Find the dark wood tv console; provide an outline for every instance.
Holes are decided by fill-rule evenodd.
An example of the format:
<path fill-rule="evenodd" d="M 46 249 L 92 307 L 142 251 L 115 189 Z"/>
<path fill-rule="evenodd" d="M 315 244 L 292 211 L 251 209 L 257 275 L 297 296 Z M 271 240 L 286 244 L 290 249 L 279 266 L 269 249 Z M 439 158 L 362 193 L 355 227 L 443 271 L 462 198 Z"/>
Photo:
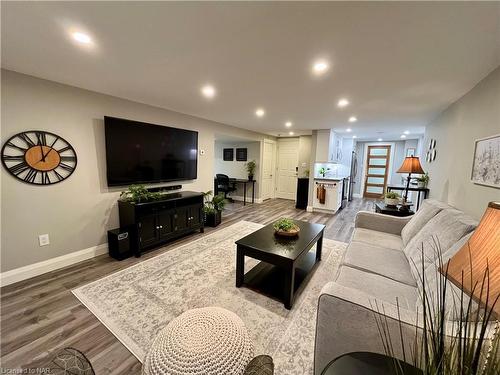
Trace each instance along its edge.
<path fill-rule="evenodd" d="M 136 256 L 139 257 L 142 251 L 151 248 L 156 247 L 175 238 L 179 237 L 196 230 L 204 231 L 203 208 L 203 194 L 198 192 L 185 191 L 165 195 L 164 199 L 156 201 L 141 203 L 134 203 L 123 201 L 118 201 L 119 209 L 120 228 L 129 228 L 133 239 L 131 245 Z"/>

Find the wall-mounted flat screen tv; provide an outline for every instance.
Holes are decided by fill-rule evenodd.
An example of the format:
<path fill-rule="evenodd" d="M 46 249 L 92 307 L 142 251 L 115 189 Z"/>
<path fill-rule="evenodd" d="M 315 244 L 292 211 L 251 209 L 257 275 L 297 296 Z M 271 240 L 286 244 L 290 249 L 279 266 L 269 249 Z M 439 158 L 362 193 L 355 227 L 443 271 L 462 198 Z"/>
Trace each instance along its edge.
<path fill-rule="evenodd" d="M 104 118 L 105 128 L 107 179 L 108 186 L 120 186 L 132 184 L 190 180 L 197 178 L 197 164 L 198 132 L 106 116 Z"/>

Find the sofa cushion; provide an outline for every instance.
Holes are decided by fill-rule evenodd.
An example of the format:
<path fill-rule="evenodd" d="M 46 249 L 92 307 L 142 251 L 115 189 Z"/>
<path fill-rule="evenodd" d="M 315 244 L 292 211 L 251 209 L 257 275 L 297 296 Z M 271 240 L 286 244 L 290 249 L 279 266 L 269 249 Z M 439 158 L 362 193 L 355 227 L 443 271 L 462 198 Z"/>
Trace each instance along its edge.
<path fill-rule="evenodd" d="M 352 241 L 347 250 L 342 264 L 365 271 L 377 274 L 381 276 L 395 280 L 416 287 L 416 283 L 411 272 L 410 266 L 404 254 L 401 250 L 396 250 L 373 245 L 362 242 Z"/>
<path fill-rule="evenodd" d="M 440 250 L 442 255 L 464 236 L 474 230 L 477 225 L 477 221 L 455 209 L 448 208 L 441 211 L 426 224 L 409 242 L 404 249 L 405 254 L 409 260 L 412 272 L 415 278 L 422 272 L 423 263 L 431 263 L 436 261 Z M 423 251 L 423 259 L 422 258 L 422 249 Z"/>
<path fill-rule="evenodd" d="M 427 222 L 435 216 L 442 210 L 446 208 L 451 208 L 447 205 L 445 203 L 430 199 L 427 199 L 423 201 L 421 206 L 417 212 L 413 216 L 409 222 L 405 225 L 401 233 L 401 238 L 405 247 L 413 237 L 424 227 Z"/>
<path fill-rule="evenodd" d="M 403 243 L 401 237 L 398 235 L 377 231 L 368 229 L 360 228 L 356 228 L 353 233 L 352 241 L 361 242 L 378 246 L 391 249 L 399 250 L 403 250 Z"/>
<path fill-rule="evenodd" d="M 396 300 L 400 307 L 413 311 L 415 311 L 418 304 L 418 293 L 417 288 L 382 276 L 343 265 L 338 276 L 336 283 L 349 288 L 360 290 L 378 300 L 396 305 Z"/>

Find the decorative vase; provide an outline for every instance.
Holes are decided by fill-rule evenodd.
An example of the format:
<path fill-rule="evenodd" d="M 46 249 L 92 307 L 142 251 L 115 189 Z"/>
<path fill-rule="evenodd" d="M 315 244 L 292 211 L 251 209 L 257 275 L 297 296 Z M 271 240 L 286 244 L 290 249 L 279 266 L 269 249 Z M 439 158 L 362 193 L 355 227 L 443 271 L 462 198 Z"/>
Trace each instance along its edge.
<path fill-rule="evenodd" d="M 397 206 L 399 203 L 399 198 L 387 198 L 386 196 L 385 201 L 386 206 Z"/>

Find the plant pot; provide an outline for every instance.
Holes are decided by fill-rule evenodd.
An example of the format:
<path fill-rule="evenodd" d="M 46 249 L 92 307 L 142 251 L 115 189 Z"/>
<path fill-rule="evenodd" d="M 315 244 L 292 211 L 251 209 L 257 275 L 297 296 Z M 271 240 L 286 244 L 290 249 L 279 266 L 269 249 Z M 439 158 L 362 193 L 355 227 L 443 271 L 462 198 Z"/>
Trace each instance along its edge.
<path fill-rule="evenodd" d="M 205 221 L 205 225 L 210 227 L 214 227 L 218 226 L 221 222 L 222 217 L 221 212 L 222 211 L 216 211 L 215 213 L 211 213 L 205 214 L 204 221 Z"/>
<path fill-rule="evenodd" d="M 249 181 L 253 181 L 254 177 L 254 175 L 248 175 L 248 179 Z"/>
<path fill-rule="evenodd" d="M 279 236 L 288 237 L 294 237 L 299 235 L 300 229 L 298 226 L 295 226 L 295 227 L 289 230 L 290 231 L 275 230 L 275 234 Z"/>
<path fill-rule="evenodd" d="M 399 203 L 399 198 L 387 198 L 386 196 L 385 201 L 386 206 L 397 206 Z"/>
<path fill-rule="evenodd" d="M 426 188 L 427 183 L 425 182 L 423 182 L 417 181 L 417 187 L 420 188 Z"/>

